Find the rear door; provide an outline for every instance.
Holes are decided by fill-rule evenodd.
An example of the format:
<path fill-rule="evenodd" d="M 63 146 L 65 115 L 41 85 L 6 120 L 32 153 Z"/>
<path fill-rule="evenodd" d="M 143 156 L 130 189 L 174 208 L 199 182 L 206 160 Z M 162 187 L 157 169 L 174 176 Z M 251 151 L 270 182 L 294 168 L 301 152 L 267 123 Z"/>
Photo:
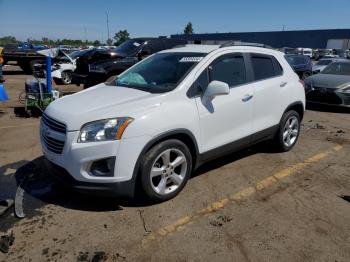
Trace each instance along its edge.
<path fill-rule="evenodd" d="M 284 76 L 282 67 L 274 56 L 270 55 L 258 54 L 253 53 L 249 55 L 250 58 L 248 63 L 254 79 L 252 86 L 254 89 L 254 106 L 253 113 L 252 132 L 255 133 L 266 130 L 279 124 L 280 118 L 285 106 L 285 96 L 287 95 L 287 91 L 288 82 Z"/>

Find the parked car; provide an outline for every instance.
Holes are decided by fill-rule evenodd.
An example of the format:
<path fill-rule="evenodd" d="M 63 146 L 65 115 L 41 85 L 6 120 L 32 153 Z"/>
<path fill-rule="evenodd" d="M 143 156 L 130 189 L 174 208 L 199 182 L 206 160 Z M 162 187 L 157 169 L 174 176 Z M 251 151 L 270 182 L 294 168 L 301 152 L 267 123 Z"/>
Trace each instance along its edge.
<path fill-rule="evenodd" d="M 313 50 L 310 48 L 297 48 L 299 54 L 301 55 L 308 56 L 310 58 L 312 58 L 313 54 Z"/>
<path fill-rule="evenodd" d="M 64 53 L 58 58 L 56 60 L 52 67 L 52 74 L 51 72 L 52 77 L 57 84 L 64 84 L 62 85 L 71 84 L 72 82 L 72 74 L 74 71 L 76 67 L 76 59 L 84 55 L 90 50 L 86 49 L 79 51 L 75 51 L 69 54 Z"/>
<path fill-rule="evenodd" d="M 84 84 L 84 89 L 89 87 L 108 80 L 110 78 L 121 73 L 144 58 L 154 53 L 167 49 L 174 47 L 174 46 L 187 44 L 187 41 L 179 39 L 157 38 L 136 38 L 128 40 L 119 46 L 115 49 L 110 51 L 115 55 L 113 57 L 105 59 L 99 60 L 93 62 L 88 64 L 88 72 L 86 72 L 84 76 L 81 77 L 81 80 Z"/>
<path fill-rule="evenodd" d="M 299 77 L 301 80 L 305 79 L 311 75 L 312 75 L 312 64 L 311 60 L 308 56 L 300 55 L 286 55 L 286 58 L 289 63 L 295 72 Z"/>
<path fill-rule="evenodd" d="M 127 70 L 116 79 L 108 83 L 103 83 L 78 93 L 64 97 L 53 102 L 47 107 L 41 120 L 41 139 L 42 149 L 54 176 L 72 186 L 77 190 L 105 195 L 112 194 L 132 196 L 134 192 L 136 181 L 139 181 L 146 195 L 155 201 L 163 201 L 173 198 L 182 190 L 193 171 L 203 163 L 215 158 L 265 140 L 272 140 L 282 152 L 291 150 L 298 140 L 305 104 L 304 87 L 286 60 L 283 53 L 271 49 L 248 46 L 185 45 L 187 46 L 166 50 L 148 57 Z"/>
<path fill-rule="evenodd" d="M 322 71 L 318 74 L 310 77 L 305 80 L 305 86 L 306 98 L 308 102 L 326 104 L 341 106 L 350 106 L 350 61 L 346 60 L 342 60 L 330 64 Z"/>
<path fill-rule="evenodd" d="M 102 60 L 109 59 L 117 55 L 113 50 L 113 49 L 108 50 L 102 49 L 93 48 L 91 49 L 85 49 L 88 51 L 81 55 L 80 57 L 76 59 L 76 66 L 75 70 L 72 74 L 72 83 L 77 85 L 84 84 L 84 82 L 89 72 L 89 64 Z"/>
<path fill-rule="evenodd" d="M 324 69 L 330 64 L 334 62 L 342 60 L 339 58 L 322 58 L 324 59 L 320 59 L 317 63 L 314 64 L 312 68 L 313 74 L 315 74 L 319 73 Z"/>

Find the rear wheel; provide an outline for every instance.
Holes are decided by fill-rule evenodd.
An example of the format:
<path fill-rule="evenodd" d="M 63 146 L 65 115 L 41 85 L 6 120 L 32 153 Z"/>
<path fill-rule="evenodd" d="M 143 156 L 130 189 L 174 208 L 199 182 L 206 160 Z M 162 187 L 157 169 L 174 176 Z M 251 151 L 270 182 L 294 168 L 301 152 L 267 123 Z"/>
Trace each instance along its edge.
<path fill-rule="evenodd" d="M 192 157 L 190 151 L 186 145 L 180 141 L 175 139 L 171 139 L 162 142 L 156 145 L 146 153 L 141 165 L 141 177 L 142 187 L 146 195 L 151 199 L 158 202 L 166 201 L 176 196 L 185 186 L 192 170 Z"/>
<path fill-rule="evenodd" d="M 284 114 L 280 123 L 279 131 L 276 135 L 275 139 L 276 145 L 277 145 L 279 150 L 283 152 L 286 152 L 292 149 L 296 143 L 299 137 L 300 129 L 300 117 L 299 115 L 296 111 L 292 110 L 290 111 L 289 111 Z"/>

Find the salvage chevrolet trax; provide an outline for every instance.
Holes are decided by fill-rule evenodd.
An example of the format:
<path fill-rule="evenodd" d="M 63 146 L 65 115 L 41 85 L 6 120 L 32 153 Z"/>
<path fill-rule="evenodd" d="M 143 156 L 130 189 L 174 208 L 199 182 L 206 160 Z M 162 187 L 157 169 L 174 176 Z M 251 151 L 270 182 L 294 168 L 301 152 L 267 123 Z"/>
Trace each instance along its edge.
<path fill-rule="evenodd" d="M 281 52 L 266 48 L 250 46 L 223 46 L 187 45 L 157 53 L 140 62 L 123 73 L 114 81 L 98 85 L 91 88 L 55 101 L 45 111 L 41 121 L 41 137 L 42 149 L 55 176 L 80 191 L 88 191 L 103 195 L 112 194 L 133 196 L 135 185 L 140 184 L 148 197 L 156 201 L 163 201 L 173 198 L 182 190 L 194 169 L 204 162 L 261 141 L 272 140 L 281 151 L 288 151 L 297 143 L 305 105 L 305 92 L 303 86 Z"/>

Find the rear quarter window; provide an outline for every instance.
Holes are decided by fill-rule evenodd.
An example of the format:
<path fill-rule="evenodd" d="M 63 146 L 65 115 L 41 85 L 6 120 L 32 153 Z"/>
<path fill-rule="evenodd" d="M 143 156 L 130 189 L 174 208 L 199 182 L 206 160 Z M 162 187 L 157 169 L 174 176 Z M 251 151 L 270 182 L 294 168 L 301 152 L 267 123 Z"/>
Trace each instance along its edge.
<path fill-rule="evenodd" d="M 251 60 L 254 76 L 255 81 L 257 81 L 270 78 L 279 76 L 283 74 L 283 70 L 280 64 L 277 60 L 277 59 L 271 56 L 255 55 L 253 55 L 255 54 L 251 55 Z"/>

